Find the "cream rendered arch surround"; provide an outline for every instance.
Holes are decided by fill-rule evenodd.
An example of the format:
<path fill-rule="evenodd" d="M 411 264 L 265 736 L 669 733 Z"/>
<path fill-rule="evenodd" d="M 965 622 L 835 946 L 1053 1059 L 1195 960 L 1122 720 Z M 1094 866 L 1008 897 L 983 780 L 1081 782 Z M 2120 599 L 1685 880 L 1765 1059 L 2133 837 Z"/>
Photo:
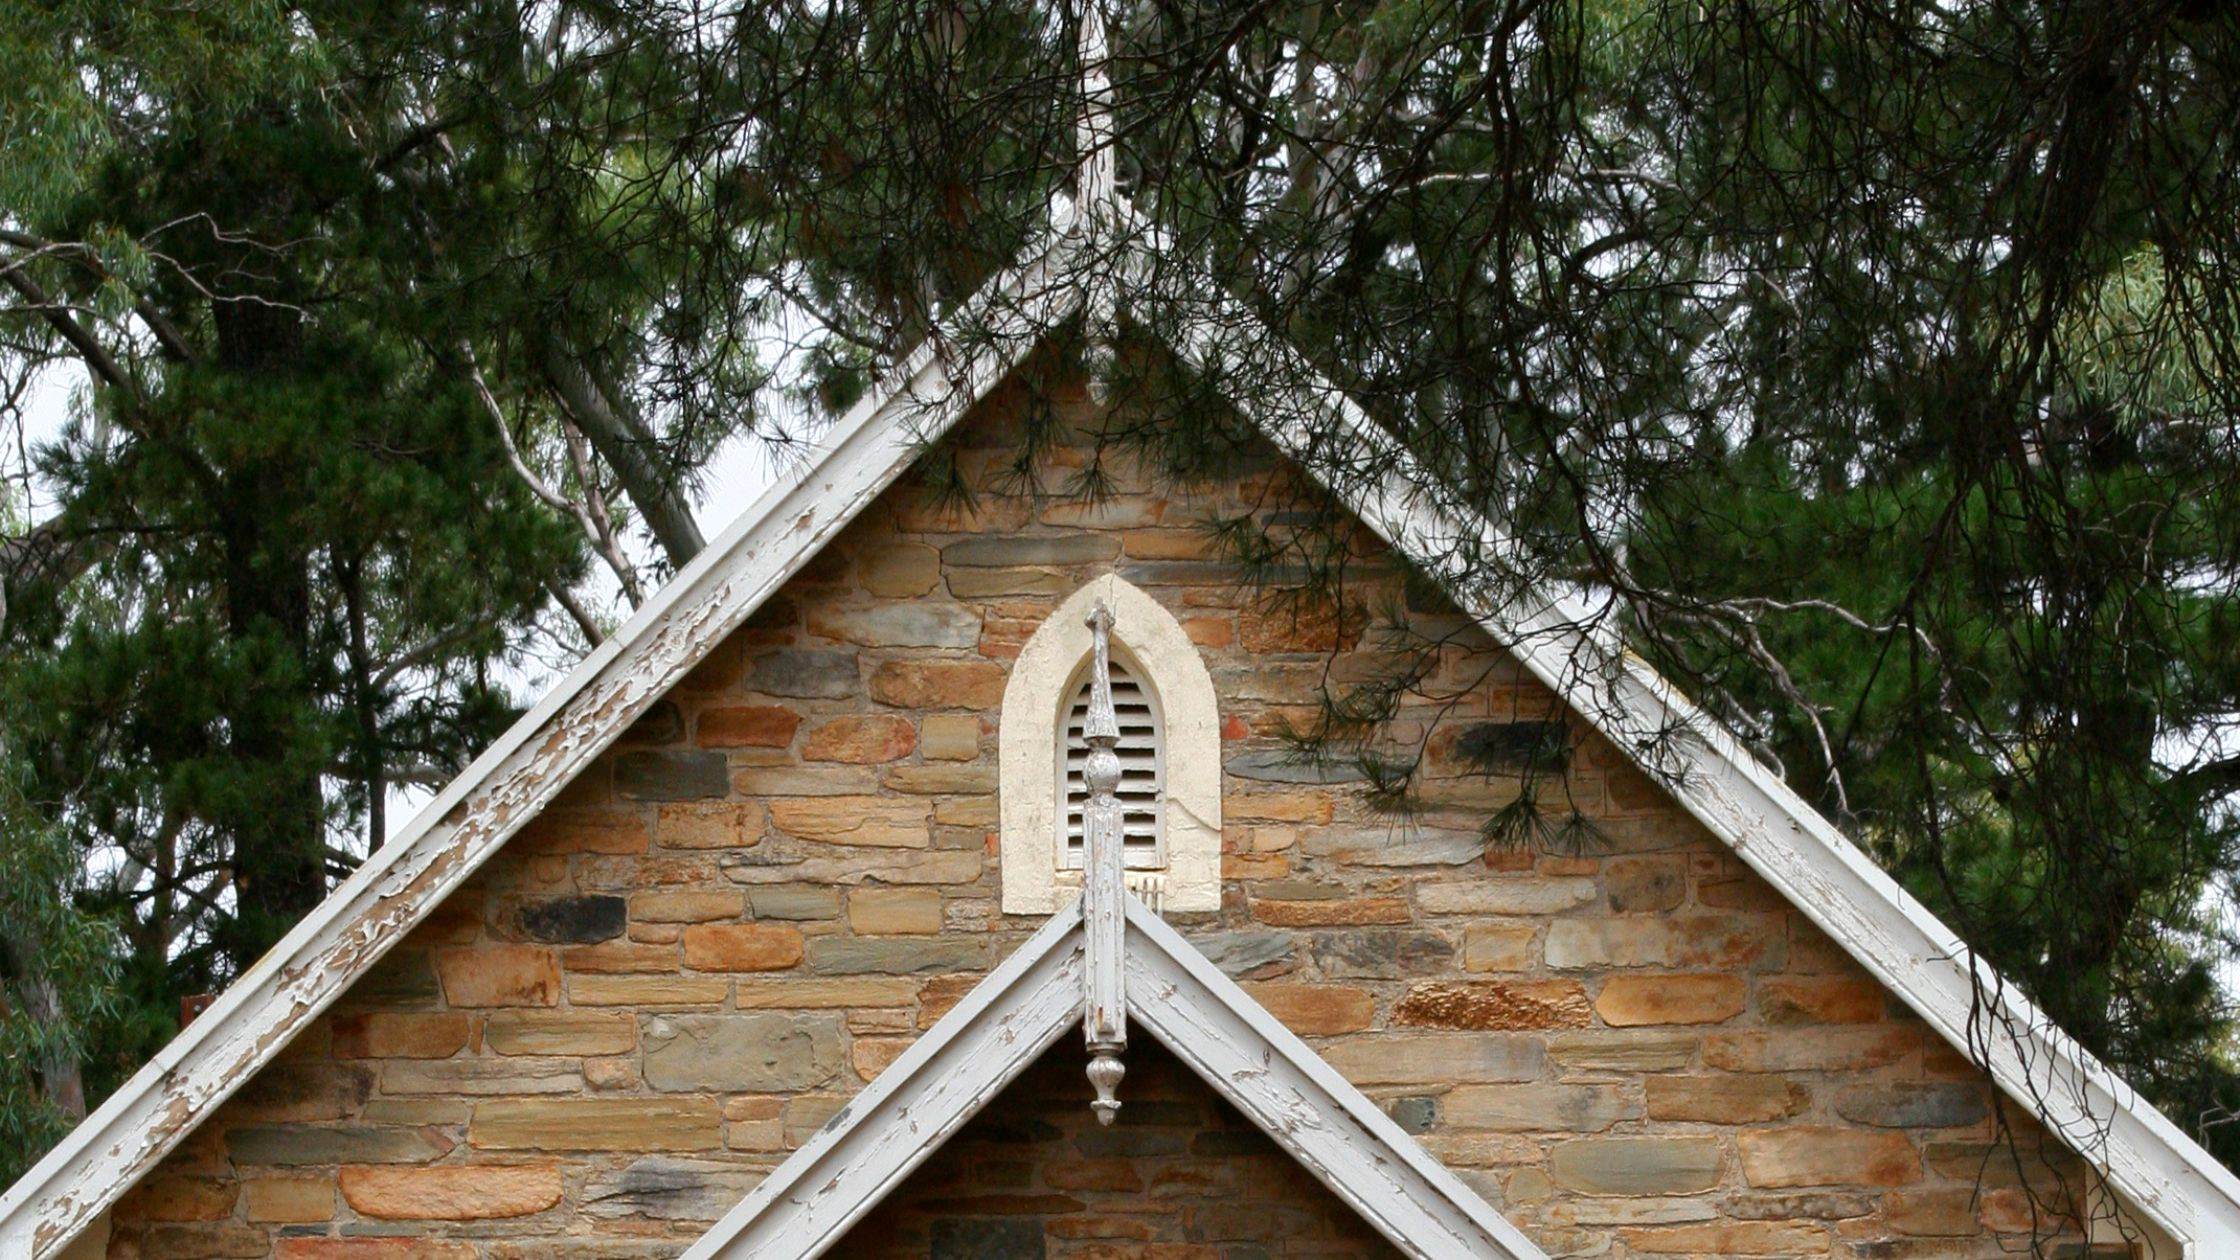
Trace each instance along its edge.
<path fill-rule="evenodd" d="M 1092 649 L 1087 617 L 1101 600 L 1113 613 L 1112 637 L 1154 693 L 1162 721 L 1165 752 L 1162 907 L 1174 911 L 1212 911 L 1220 907 L 1221 753 L 1217 698 L 1206 666 L 1176 618 L 1143 591 L 1115 575 L 1094 578 L 1062 603 L 1031 636 L 1013 665 L 1003 700 L 999 731 L 1000 866 L 1004 914 L 1052 914 L 1079 889 L 1079 872 L 1061 871 L 1059 821 L 1056 815 L 1058 720 L 1071 697 L 1066 688 Z"/>

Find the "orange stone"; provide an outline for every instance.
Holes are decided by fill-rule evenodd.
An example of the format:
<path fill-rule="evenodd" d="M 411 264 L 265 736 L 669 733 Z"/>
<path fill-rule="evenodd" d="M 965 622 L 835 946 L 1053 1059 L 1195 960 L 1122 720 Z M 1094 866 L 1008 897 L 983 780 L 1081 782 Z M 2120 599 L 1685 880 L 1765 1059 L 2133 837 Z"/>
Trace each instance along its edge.
<path fill-rule="evenodd" d="M 1581 984 L 1567 980 L 1485 981 L 1423 983 L 1413 987 L 1394 1009 L 1394 1022 L 1411 1026 L 1459 1030 L 1523 1030 L 1586 1027 L 1590 1022 L 1590 1008 Z"/>
<path fill-rule="evenodd" d="M 556 1004 L 560 990 L 560 970 L 553 950 L 525 945 L 493 944 L 442 950 L 435 956 L 435 967 L 448 1003 L 456 1007 L 547 1006 Z"/>
<path fill-rule="evenodd" d="M 468 1220 L 518 1217 L 542 1211 L 559 1203 L 562 1189 L 560 1173 L 555 1165 L 503 1166 L 466 1165 L 429 1168 L 377 1165 L 345 1166 L 339 1170 L 339 1184 L 345 1200 L 362 1215 L 395 1220 Z"/>
<path fill-rule="evenodd" d="M 1923 1170 L 1917 1150 L 1903 1134 L 1825 1126 L 1802 1126 L 1788 1129 L 1750 1131 L 1739 1134 L 1738 1143 L 1744 1175 L 1752 1186 L 1766 1188 L 1847 1185 L 1893 1187 L 1918 1181 Z"/>
<path fill-rule="evenodd" d="M 283 1237 L 278 1242 L 274 1260 L 475 1260 L 475 1248 L 469 1243 L 406 1238 L 331 1238 Z"/>
<path fill-rule="evenodd" d="M 883 663 L 873 672 L 869 684 L 872 697 L 881 703 L 907 709 L 993 709 L 1000 705 L 1008 673 L 1001 667 L 987 662 L 922 660 L 900 660 Z"/>
<path fill-rule="evenodd" d="M 1725 975 L 1668 975 L 1660 976 L 1617 976 L 1606 982 L 1594 1006 L 1605 1023 L 1619 1027 L 1655 1025 L 1720 1023 L 1740 1013 L 1745 1005 L 1746 987 L 1742 978 Z"/>
<path fill-rule="evenodd" d="M 1335 898 L 1310 900 L 1253 900 L 1252 915 L 1260 921 L 1275 926 L 1297 927 L 1316 926 L 1336 926 L 1408 923 L 1411 918 L 1406 901 L 1398 898 Z"/>
<path fill-rule="evenodd" d="M 804 760 L 872 764 L 891 762 L 909 754 L 917 745 L 917 730 L 910 721 L 899 716 L 875 714 L 840 717 L 824 723 L 811 732 L 802 748 Z"/>
<path fill-rule="evenodd" d="M 1768 978 L 1760 984 L 1760 1011 L 1767 1024 L 1843 1024 L 1879 1022 L 1889 1014 L 1890 1002 L 1880 985 L 1869 979 L 1839 976 L 1782 976 Z"/>
<path fill-rule="evenodd" d="M 1304 1036 L 1331 1035 L 1368 1029 L 1375 1012 L 1375 999 L 1368 991 L 1350 986 L 1282 983 L 1278 982 L 1248 982 L 1242 987 L 1258 1002 L 1293 1032 Z"/>
<path fill-rule="evenodd" d="M 788 969 L 801 962 L 804 952 L 803 933 L 789 925 L 758 923 L 695 924 L 685 930 L 683 943 L 685 964 L 695 970 L 723 972 L 756 972 Z"/>
<path fill-rule="evenodd" d="M 770 705 L 751 705 L 713 708 L 700 713 L 697 726 L 697 738 L 700 745 L 709 748 L 760 747 L 784 747 L 790 744 L 801 721 L 800 716 L 789 708 Z"/>

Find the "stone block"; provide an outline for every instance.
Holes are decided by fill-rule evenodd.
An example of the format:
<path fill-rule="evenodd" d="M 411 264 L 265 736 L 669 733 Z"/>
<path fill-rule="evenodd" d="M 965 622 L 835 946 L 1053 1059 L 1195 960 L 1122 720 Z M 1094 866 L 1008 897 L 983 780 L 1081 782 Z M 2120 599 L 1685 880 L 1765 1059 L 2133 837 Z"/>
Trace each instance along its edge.
<path fill-rule="evenodd" d="M 742 1014 L 697 1014 L 657 1016 L 646 1021 L 642 1030 L 645 1081 L 659 1091 L 793 1092 L 831 1080 L 843 1062 L 842 1028 L 837 1018 L 758 1012 Z"/>
<path fill-rule="evenodd" d="M 1902 1061 L 1920 1050 L 1921 1029 L 1912 1025 L 1860 1026 L 1722 1032 L 1704 1038 L 1705 1064 L 1721 1070 L 1742 1072 L 1861 1071 Z"/>
<path fill-rule="evenodd" d="M 1233 977 L 1245 976 L 1263 968 L 1288 968 L 1294 957 L 1296 938 L 1289 933 L 1274 931 L 1224 931 L 1193 938 L 1192 943 L 1221 970 Z"/>
<path fill-rule="evenodd" d="M 118 1202 L 114 1212 L 118 1218 L 170 1222 L 212 1221 L 230 1218 L 239 1196 L 239 1187 L 233 1181 L 212 1177 L 187 1176 L 158 1172 L 131 1189 Z"/>
<path fill-rule="evenodd" d="M 584 1086 L 580 1061 L 566 1058 L 457 1058 L 446 1060 L 394 1060 L 382 1065 L 381 1081 L 383 1093 L 389 1097 L 426 1096 L 441 1098 L 510 1095 L 549 1095 L 579 1093 Z"/>
<path fill-rule="evenodd" d="M 588 853 L 627 855 L 645 852 L 648 842 L 648 830 L 642 813 L 635 809 L 599 809 L 550 806 L 525 823 L 508 848 L 525 856 Z"/>
<path fill-rule="evenodd" d="M 1591 1021 L 1590 1007 L 1582 987 L 1574 980 L 1543 980 L 1438 982 L 1415 984 L 1394 1008 L 1393 1017 L 1395 1023 L 1427 1028 L 1518 1031 L 1586 1027 Z"/>
<path fill-rule="evenodd" d="M 1719 1180 L 1720 1156 L 1718 1139 L 1706 1137 L 1597 1137 L 1561 1142 L 1549 1152 L 1548 1172 L 1557 1185 L 1580 1194 L 1637 1196 L 1695 1194 L 1712 1188 Z"/>
<path fill-rule="evenodd" d="M 1602 876 L 1606 907 L 1610 912 L 1621 914 L 1669 911 L 1680 904 L 1686 889 L 1685 873 L 1680 858 L 1658 856 L 1614 859 L 1606 864 Z"/>
<path fill-rule="evenodd" d="M 361 1125 L 291 1125 L 237 1126 L 226 1129 L 224 1139 L 231 1162 L 238 1167 L 265 1166 L 283 1167 L 360 1163 L 428 1163 L 450 1152 L 451 1142 L 424 1128 Z"/>
<path fill-rule="evenodd" d="M 799 699 L 838 699 L 856 694 L 860 686 L 857 654 L 852 650 L 780 649 L 755 657 L 746 680 L 749 689 L 768 695 Z"/>
<path fill-rule="evenodd" d="M 885 598 L 906 598 L 925 594 L 933 589 L 940 577 L 940 554 L 932 547 L 912 542 L 865 548 L 858 562 L 858 581 L 868 593 Z"/>
<path fill-rule="evenodd" d="M 438 951 L 434 965 L 447 1001 L 454 1007 L 547 1006 L 557 1003 L 560 991 L 560 969 L 552 949 L 526 945 L 489 944 Z"/>
<path fill-rule="evenodd" d="M 1120 541 L 1106 534 L 1079 534 L 968 538 L 941 548 L 941 562 L 947 568 L 988 568 L 1026 566 L 1069 566 L 1112 560 L 1119 555 Z"/>
<path fill-rule="evenodd" d="M 1250 905 L 1253 917 L 1261 922 L 1280 927 L 1336 926 L 1409 923 L 1412 918 L 1405 899 L 1393 897 L 1365 897 L 1361 898 L 1338 898 L 1292 901 L 1255 898 Z"/>
<path fill-rule="evenodd" d="M 475 1220 L 518 1217 L 543 1211 L 558 1204 L 563 1189 L 557 1166 L 547 1165 L 463 1165 L 434 1168 L 413 1168 L 375 1165 L 342 1167 L 338 1174 L 339 1188 L 352 1209 L 364 1216 L 392 1220 Z"/>
<path fill-rule="evenodd" d="M 1442 933 L 1387 927 L 1367 927 L 1314 934 L 1309 950 L 1316 966 L 1332 978 L 1390 978 L 1443 972 L 1450 967 L 1456 951 L 1454 942 Z"/>
<path fill-rule="evenodd" d="M 628 1217 L 667 1221 L 711 1222 L 723 1216 L 762 1180 L 766 1171 L 733 1163 L 655 1155 L 635 1160 L 622 1168 L 596 1172 L 589 1178 L 582 1194 L 582 1210 L 591 1217 L 606 1219 Z"/>
<path fill-rule="evenodd" d="M 552 1010 L 494 1012 L 484 1021 L 484 1045 L 500 1055 L 569 1056 L 583 1057 L 623 1054 L 635 1049 L 637 1038 L 636 1019 L 626 1011 Z"/>
<path fill-rule="evenodd" d="M 1743 978 L 1727 975 L 1679 975 L 1633 976 L 1620 975 L 1607 980 L 1595 1002 L 1595 1011 L 1607 1025 L 1615 1026 L 1712 1024 L 1723 1022 L 1741 1013 L 1746 1003 L 1747 988 Z"/>
<path fill-rule="evenodd" d="M 487 1150 L 570 1151 L 683 1151 L 716 1149 L 722 1142 L 721 1106 L 712 1098 L 533 1098 L 492 1100 L 476 1104 L 468 1130 L 469 1144 Z"/>
<path fill-rule="evenodd" d="M 465 1048 L 470 1034 L 469 1019 L 462 1013 L 375 1012 L 335 1016 L 331 1022 L 332 1052 L 337 1058 L 356 1059 L 416 1058 L 444 1059 Z"/>
<path fill-rule="evenodd" d="M 1523 1034 L 1483 1033 L 1372 1033 L 1346 1038 L 1323 1048 L 1324 1059 L 1356 1086 L 1397 1085 L 1446 1085 L 1475 1082 L 1512 1082 L 1538 1079 L 1545 1066 L 1544 1047 L 1539 1038 Z"/>
<path fill-rule="evenodd" d="M 1886 1128 L 1958 1128 L 1976 1125 L 1989 1118 L 1989 1104 L 1983 1086 L 1970 1082 L 1936 1083 L 1907 1082 L 1849 1087 L 1836 1097 L 1836 1113 L 1855 1123 Z"/>
<path fill-rule="evenodd" d="M 1325 1036 L 1360 1031 L 1369 1027 L 1375 1014 L 1375 997 L 1365 989 L 1341 985 L 1299 984 L 1280 982 L 1248 982 L 1243 986 L 1248 994 L 1293 1032 L 1303 1036 Z"/>
<path fill-rule="evenodd" d="M 476 1250 L 471 1243 L 402 1237 L 350 1237 L 346 1238 L 282 1237 L 277 1241 L 274 1260 L 476 1260 Z M 259 1243 L 271 1242 L 260 1234 Z"/>
<path fill-rule="evenodd" d="M 908 755 L 917 745 L 917 730 L 908 719 L 885 714 L 843 716 L 826 721 L 811 731 L 803 746 L 802 755 L 805 760 L 869 764 L 890 762 Z"/>
<path fill-rule="evenodd" d="M 737 890 L 694 888 L 646 889 L 630 895 L 630 917 L 640 922 L 689 924 L 741 918 L 745 907 L 745 897 Z"/>
<path fill-rule="evenodd" d="M 551 944 L 594 944 L 621 936 L 627 924 L 627 904 L 622 897 L 606 894 L 532 900 L 521 903 L 515 908 L 513 919 L 516 932 L 529 940 Z"/>
<path fill-rule="evenodd" d="M 330 1220 L 334 1213 L 335 1189 L 333 1181 L 325 1176 L 289 1177 L 252 1177 L 243 1183 L 242 1198 L 245 1218 L 252 1222 L 279 1224 L 317 1223 Z"/>
<path fill-rule="evenodd" d="M 1737 1138 L 1742 1168 L 1749 1185 L 1764 1188 L 1835 1186 L 1894 1187 L 1918 1181 L 1923 1168 L 1918 1152 L 1904 1134 L 1826 1126 L 1800 1126 L 1791 1128 L 1742 1132 Z"/>
<path fill-rule="evenodd" d="M 797 965 L 803 959 L 804 941 L 801 931 L 788 925 L 756 922 L 696 924 L 684 929 L 683 953 L 686 966 L 695 970 L 717 972 L 753 972 L 783 970 Z"/>
<path fill-rule="evenodd" d="M 636 975 L 587 975 L 570 977 L 566 988 L 571 1004 L 586 1006 L 674 1007 L 712 1006 L 722 1003 L 730 994 L 730 980 L 722 976 L 682 976 L 655 974 Z"/>
<path fill-rule="evenodd" d="M 836 888 L 812 885 L 768 885 L 747 889 L 749 915 L 758 920 L 819 921 L 837 918 L 841 910 L 840 893 Z"/>
<path fill-rule="evenodd" d="M 918 998 L 919 983 L 904 977 L 870 976 L 830 977 L 791 976 L 783 978 L 740 979 L 733 1002 L 740 1009 L 829 1009 L 860 1010 L 911 1006 Z"/>
<path fill-rule="evenodd" d="M 773 827 L 802 839 L 834 844 L 882 847 L 925 848 L 931 843 L 930 807 L 921 801 L 869 796 L 836 796 L 773 800 L 768 804 Z"/>
<path fill-rule="evenodd" d="M 1809 1103 L 1809 1093 L 1800 1085 L 1781 1076 L 1763 1075 L 1674 1076 L 1655 1074 L 1644 1079 L 1647 1115 L 1654 1120 L 1723 1124 L 1760 1123 L 1788 1118 L 1802 1112 Z"/>
<path fill-rule="evenodd" d="M 1464 931 L 1463 966 L 1470 972 L 1511 972 L 1527 970 L 1539 957 L 1536 948 L 1537 926 L 1529 922 L 1487 922 L 1470 924 Z"/>
<path fill-rule="evenodd" d="M 596 946 L 575 948 L 562 951 L 562 967 L 566 973 L 619 974 L 675 971 L 679 953 L 673 945 L 656 943 L 607 942 Z"/>
<path fill-rule="evenodd" d="M 784 748 L 790 746 L 802 718 L 793 708 L 774 705 L 717 706 L 702 711 L 697 720 L 696 740 L 704 749 L 752 748 Z"/>
<path fill-rule="evenodd" d="M 865 608 L 837 610 L 812 606 L 807 623 L 811 632 L 822 637 L 864 646 L 887 648 L 908 647 L 962 649 L 975 647 L 981 634 L 981 616 L 974 610 L 961 604 L 926 602 L 880 604 Z"/>
<path fill-rule="evenodd" d="M 883 780 L 885 786 L 896 791 L 919 795 L 960 794 L 993 794 L 998 787 L 995 768 L 989 765 L 949 763 L 951 764 L 897 765 L 886 771 Z"/>
<path fill-rule="evenodd" d="M 626 752 L 616 758 L 614 770 L 615 791 L 621 796 L 632 800 L 669 801 L 716 798 L 726 795 L 730 785 L 728 764 L 721 752 L 694 750 L 643 750 Z"/>
<path fill-rule="evenodd" d="M 1720 915 L 1694 916 L 1559 919 L 1548 926 L 1543 955 L 1549 968 L 1579 970 L 1621 967 L 1687 967 L 1726 971 L 1778 966 L 1787 935 L 1782 920 L 1768 916 Z"/>
<path fill-rule="evenodd" d="M 982 721 L 979 717 L 963 714 L 937 714 L 926 717 L 920 724 L 920 749 L 925 758 L 944 761 L 967 761 L 976 759 L 980 751 Z"/>
<path fill-rule="evenodd" d="M 899 975 L 985 970 L 989 962 L 986 942 L 960 937 L 934 938 L 868 938 L 818 937 L 808 943 L 808 966 L 819 974 L 881 973 Z"/>
<path fill-rule="evenodd" d="M 1694 1056 L 1699 1041 L 1695 1034 L 1645 1030 L 1588 1029 L 1551 1034 L 1547 1046 L 1548 1056 L 1566 1070 L 1576 1072 L 1642 1073 L 1672 1071 L 1686 1067 Z"/>
<path fill-rule="evenodd" d="M 1472 1085 L 1458 1087 L 1447 1094 L 1441 1105 L 1446 1124 L 1454 1128 L 1515 1132 L 1601 1132 L 1620 1121 L 1640 1117 L 1641 1105 L 1620 1086 L 1535 1082 L 1526 1084 Z"/>
<path fill-rule="evenodd" d="M 1877 1023 L 1889 1017 L 1892 999 L 1876 981 L 1862 977 L 1817 975 L 1767 977 L 1759 986 L 1759 1011 L 1765 1023 L 1781 1025 Z"/>
<path fill-rule="evenodd" d="M 857 934 L 870 936 L 938 934 L 942 929 L 943 896 L 938 889 L 928 887 L 890 888 L 859 887 L 850 891 L 848 897 L 848 918 L 851 929 Z"/>
<path fill-rule="evenodd" d="M 1002 667 L 987 662 L 935 660 L 895 660 L 882 663 L 870 676 L 870 693 L 877 702 L 905 709 L 952 709 L 991 710 L 999 707 L 1008 675 Z"/>

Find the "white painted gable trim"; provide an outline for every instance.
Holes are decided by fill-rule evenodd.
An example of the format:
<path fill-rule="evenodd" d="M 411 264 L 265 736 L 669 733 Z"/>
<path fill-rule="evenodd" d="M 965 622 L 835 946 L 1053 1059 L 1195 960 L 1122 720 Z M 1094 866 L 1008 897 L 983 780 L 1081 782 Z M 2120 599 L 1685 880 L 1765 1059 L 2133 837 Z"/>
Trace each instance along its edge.
<path fill-rule="evenodd" d="M 996 275 L 886 380 L 833 424 L 800 475 L 769 490 L 456 779 L 0 1199 L 0 1256 L 53 1257 L 501 847 L 506 840 L 831 539 L 1080 305 L 1081 287 L 1071 269 L 1079 250 L 1062 217 L 1015 264 Z"/>
<path fill-rule="evenodd" d="M 1252 361 L 1254 382 L 1290 381 L 1289 390 L 1244 391 L 1232 403 L 1405 557 L 1422 566 L 1481 627 L 1612 744 L 1653 776 L 1700 822 L 2003 1089 L 2094 1165 L 2130 1207 L 2196 1260 L 2240 1256 L 2240 1180 L 2065 1033 L 1710 716 L 1642 660 L 1611 640 L 1608 612 L 1574 592 L 1533 589 L 1503 602 L 1445 566 L 1462 549 L 1499 563 L 1516 554 L 1513 541 L 1413 460 L 1354 401 L 1241 302 L 1167 257 L 1153 257 L 1158 233 L 1137 221 L 1137 274 L 1174 295 L 1161 336 L 1190 367 L 1220 377 L 1225 364 Z"/>
<path fill-rule="evenodd" d="M 54 1256 L 449 893 L 674 682 L 803 564 L 1049 331 L 1081 309 L 1083 288 L 1064 220 L 994 279 L 889 381 L 837 422 L 800 476 L 763 497 L 306 919 L 0 1199 L 0 1255 Z M 1684 806 L 1949 1041 L 2101 1168 L 2111 1186 L 2195 1260 L 2240 1256 L 2240 1181 L 1976 961 L 1959 939 L 1647 664 L 1594 638 L 1592 609 L 1564 594 L 1503 606 L 1436 570 L 1458 603 L 1615 745 L 1661 778 Z M 1508 539 L 1401 459 L 1373 486 L 1358 474 L 1391 440 L 1277 333 L 1184 262 L 1155 254 L 1160 242 L 1135 211 L 1117 202 L 1104 211 L 1133 242 L 1135 264 L 1184 300 L 1132 314 L 1201 371 L 1248 356 L 1278 368 L 1293 384 L 1282 398 L 1240 397 L 1233 402 L 1401 552 L 1427 565 L 1443 552 L 1441 539 L 1466 538 L 1495 558 L 1511 552 Z M 1318 435 L 1295 418 L 1317 408 L 1339 422 Z M 1998 1006 L 1976 1007 L 1976 979 Z M 1668 763 L 1650 766 L 1648 749 L 1663 749 Z"/>
<path fill-rule="evenodd" d="M 1428 1154 L 1380 1110 L 1154 913 L 1128 898 L 1124 948 L 1128 1013 L 1405 1254 L 1424 1260 L 1546 1260 L 1542 1251 Z M 1063 909 L 696 1243 L 683 1260 L 808 1260 L 823 1253 L 1058 1038 L 1081 1022 L 1085 939 L 1078 900 Z"/>

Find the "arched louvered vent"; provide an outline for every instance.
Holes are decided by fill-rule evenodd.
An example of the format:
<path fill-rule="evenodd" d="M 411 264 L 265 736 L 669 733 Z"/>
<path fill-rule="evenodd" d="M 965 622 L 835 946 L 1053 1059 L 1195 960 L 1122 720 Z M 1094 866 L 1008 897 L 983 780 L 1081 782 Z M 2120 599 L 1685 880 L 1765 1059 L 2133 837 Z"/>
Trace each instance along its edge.
<path fill-rule="evenodd" d="M 1158 869 L 1165 866 L 1161 840 L 1164 769 L 1163 735 L 1154 697 L 1116 658 L 1110 664 L 1113 703 L 1121 734 L 1116 749 L 1123 772 L 1117 795 L 1121 804 L 1125 865 L 1131 869 Z M 1087 795 L 1083 772 L 1088 749 L 1083 737 L 1093 680 L 1085 673 L 1076 686 L 1062 727 L 1061 808 L 1065 836 L 1064 863 L 1069 870 L 1082 868 L 1085 841 L 1083 815 Z"/>

